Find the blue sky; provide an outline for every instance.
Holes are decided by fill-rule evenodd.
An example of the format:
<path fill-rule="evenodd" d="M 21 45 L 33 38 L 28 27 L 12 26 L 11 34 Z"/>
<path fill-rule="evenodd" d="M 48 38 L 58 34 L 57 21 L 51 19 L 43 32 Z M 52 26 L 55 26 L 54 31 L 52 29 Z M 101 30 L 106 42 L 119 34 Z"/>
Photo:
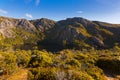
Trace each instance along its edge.
<path fill-rule="evenodd" d="M 120 0 L 0 0 L 0 16 L 4 16 L 18 18 L 34 19 L 41 18 L 47 18 L 55 20 L 61 20 L 66 18 L 77 17 L 81 17 L 86 18 L 90 20 L 95 20 L 107 22 L 114 23 L 120 23 Z"/>

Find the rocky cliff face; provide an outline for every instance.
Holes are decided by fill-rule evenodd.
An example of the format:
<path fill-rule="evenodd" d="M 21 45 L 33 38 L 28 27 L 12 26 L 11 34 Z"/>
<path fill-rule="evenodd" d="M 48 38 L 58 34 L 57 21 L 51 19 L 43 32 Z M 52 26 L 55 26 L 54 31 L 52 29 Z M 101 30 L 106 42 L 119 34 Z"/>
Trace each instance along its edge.
<path fill-rule="evenodd" d="M 33 24 L 31 24 L 28 20 L 24 19 L 16 19 L 12 18 L 0 17 L 0 32 L 1 32 L 3 36 L 8 37 L 12 37 L 13 36 L 12 31 L 11 29 L 16 28 L 22 28 L 30 32 L 36 31 L 34 30 L 36 29 Z"/>
<path fill-rule="evenodd" d="M 30 20 L 22 19 L 9 18 L 5 17 L 0 17 L 0 33 L 4 34 L 2 35 L 8 37 L 12 37 L 13 35 L 12 34 L 12 30 L 10 29 L 15 28 L 21 28 L 26 30 L 30 32 L 33 32 L 37 30 L 42 32 L 51 28 L 52 27 L 54 27 L 55 21 L 43 18 L 42 19 L 32 20 L 28 21 Z"/>
<path fill-rule="evenodd" d="M 21 28 L 26 30 L 30 32 L 38 31 L 44 33 L 46 37 L 45 40 L 48 44 L 50 42 L 60 44 L 66 43 L 69 44 L 73 44 L 76 40 L 84 42 L 87 44 L 92 45 L 103 47 L 113 45 L 115 43 L 120 43 L 119 38 L 120 40 L 119 34 L 120 36 L 120 25 L 118 24 L 112 24 L 101 22 L 96 21 L 92 21 L 82 18 L 77 17 L 73 18 L 69 18 L 65 20 L 63 20 L 56 22 L 55 21 L 43 18 L 42 19 L 30 20 L 31 21 L 24 19 L 16 19 L 12 18 L 0 17 L 0 32 L 3 36 L 8 37 L 13 37 L 12 30 L 10 29 L 15 28 Z"/>

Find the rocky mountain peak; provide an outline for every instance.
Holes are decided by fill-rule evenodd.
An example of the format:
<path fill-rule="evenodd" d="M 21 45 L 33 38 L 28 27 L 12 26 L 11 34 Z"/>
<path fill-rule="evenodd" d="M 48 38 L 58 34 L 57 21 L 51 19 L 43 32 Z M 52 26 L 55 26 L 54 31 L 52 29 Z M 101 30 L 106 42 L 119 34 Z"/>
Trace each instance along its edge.
<path fill-rule="evenodd" d="M 68 18 L 65 20 L 77 22 L 90 21 L 86 19 L 81 17 L 75 17 L 73 18 Z"/>
<path fill-rule="evenodd" d="M 22 28 L 30 32 L 36 31 L 34 30 L 36 29 L 33 24 L 31 24 L 28 20 L 24 19 L 17 19 L 4 17 L 0 17 L 0 33 L 2 33 L 2 35 L 8 37 L 12 37 L 13 36 L 12 31 L 11 29 L 16 28 Z"/>
<path fill-rule="evenodd" d="M 56 22 L 52 20 L 44 18 L 40 18 L 42 19 L 31 20 L 30 22 L 40 31 L 44 31 L 49 29 L 53 27 L 54 27 L 54 26 Z"/>

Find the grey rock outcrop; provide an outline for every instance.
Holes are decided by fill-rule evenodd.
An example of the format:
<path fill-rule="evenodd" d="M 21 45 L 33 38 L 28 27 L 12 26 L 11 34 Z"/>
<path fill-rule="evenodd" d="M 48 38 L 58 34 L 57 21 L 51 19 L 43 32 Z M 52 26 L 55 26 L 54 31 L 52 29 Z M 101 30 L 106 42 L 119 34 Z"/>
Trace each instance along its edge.
<path fill-rule="evenodd" d="M 54 27 L 54 26 L 56 22 L 55 21 L 44 18 L 41 19 L 31 20 L 30 21 L 36 28 L 38 30 L 42 32 L 43 32 L 53 27 Z"/>

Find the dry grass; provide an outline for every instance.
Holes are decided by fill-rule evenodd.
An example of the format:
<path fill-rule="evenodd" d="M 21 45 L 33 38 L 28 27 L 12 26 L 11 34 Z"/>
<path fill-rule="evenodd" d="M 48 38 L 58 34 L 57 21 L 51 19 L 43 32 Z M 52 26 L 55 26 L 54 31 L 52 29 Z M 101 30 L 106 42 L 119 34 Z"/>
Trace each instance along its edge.
<path fill-rule="evenodd" d="M 8 80 L 27 80 L 27 76 L 28 70 L 26 69 L 21 69 L 20 71 L 15 74 L 14 74 L 7 79 Z"/>

